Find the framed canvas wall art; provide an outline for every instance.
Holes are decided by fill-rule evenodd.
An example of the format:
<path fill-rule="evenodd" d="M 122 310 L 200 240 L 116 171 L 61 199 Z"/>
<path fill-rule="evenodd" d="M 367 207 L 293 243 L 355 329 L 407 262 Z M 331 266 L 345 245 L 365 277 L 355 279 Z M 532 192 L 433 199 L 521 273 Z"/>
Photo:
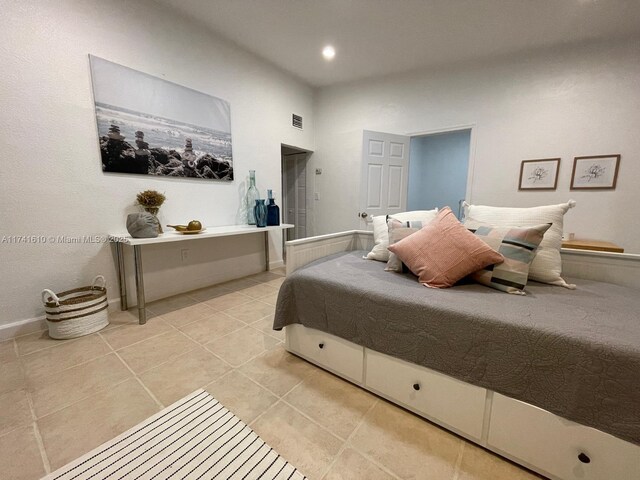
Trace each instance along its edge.
<path fill-rule="evenodd" d="M 233 167 L 230 106 L 227 101 L 90 55 L 90 64 L 102 168 L 104 172 L 109 172 L 228 181 L 234 180 Z"/>

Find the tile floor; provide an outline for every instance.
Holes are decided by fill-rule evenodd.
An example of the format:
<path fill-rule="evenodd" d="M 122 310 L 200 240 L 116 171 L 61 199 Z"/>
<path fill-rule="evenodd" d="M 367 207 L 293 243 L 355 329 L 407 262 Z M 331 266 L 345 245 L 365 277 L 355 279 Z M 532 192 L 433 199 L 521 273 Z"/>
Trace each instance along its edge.
<path fill-rule="evenodd" d="M 203 387 L 251 426 L 269 444 L 312 479 L 349 480 L 367 479 L 534 480 L 536 476 L 284 351 L 284 333 L 271 330 L 275 301 L 285 273 L 280 269 L 150 303 L 148 325 L 139 326 L 134 312 L 110 311 L 110 325 L 99 333 L 71 341 L 50 340 L 45 332 L 30 334 L 0 343 L 0 471 L 5 479 L 37 479 L 117 435 L 198 388 Z"/>

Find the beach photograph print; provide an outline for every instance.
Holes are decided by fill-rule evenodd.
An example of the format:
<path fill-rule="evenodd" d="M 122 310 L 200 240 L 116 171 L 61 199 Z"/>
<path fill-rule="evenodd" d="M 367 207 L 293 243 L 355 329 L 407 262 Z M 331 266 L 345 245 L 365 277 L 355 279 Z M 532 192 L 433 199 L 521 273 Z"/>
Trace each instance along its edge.
<path fill-rule="evenodd" d="M 222 99 L 89 55 L 102 166 L 103 172 L 108 172 L 233 181 L 233 170 L 230 104 Z"/>

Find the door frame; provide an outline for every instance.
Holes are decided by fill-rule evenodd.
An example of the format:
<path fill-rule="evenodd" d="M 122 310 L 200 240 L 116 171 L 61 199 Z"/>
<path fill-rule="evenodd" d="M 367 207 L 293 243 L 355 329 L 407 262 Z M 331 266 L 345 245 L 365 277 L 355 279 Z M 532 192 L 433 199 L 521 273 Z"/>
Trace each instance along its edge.
<path fill-rule="evenodd" d="M 466 189 L 465 200 L 469 203 L 473 203 L 473 189 L 475 173 L 476 141 L 476 133 L 477 123 L 471 123 L 469 124 L 465 124 L 446 127 L 430 130 L 406 133 L 405 135 L 411 138 L 415 137 L 419 137 L 444 133 L 450 133 L 465 130 L 470 130 L 470 138 L 467 180 L 467 185 Z M 409 165 L 411 161 L 409 158 Z"/>
<path fill-rule="evenodd" d="M 280 176 L 281 198 L 281 220 L 285 222 L 286 209 L 285 198 L 285 190 L 286 184 L 284 164 L 285 160 L 284 157 L 288 155 L 306 154 L 305 162 L 307 167 L 308 168 L 313 151 L 308 149 L 288 144 L 282 143 L 280 145 Z M 309 219 L 313 214 L 313 205 L 311 205 L 309 195 L 310 190 L 309 181 L 309 172 L 306 171 L 305 179 L 306 199 L 306 233 L 309 234 Z M 282 254 L 284 263 L 286 264 L 286 250 L 287 234 L 288 230 L 283 230 L 282 235 Z M 285 149 L 298 151 L 285 154 L 281 153 Z"/>
<path fill-rule="evenodd" d="M 289 207 L 293 207 L 296 218 L 300 207 L 298 203 L 299 197 L 299 193 L 296 187 L 296 191 L 293 197 L 293 205 L 289 204 L 288 200 L 292 200 L 286 194 L 289 186 L 287 181 L 286 168 L 286 162 L 291 161 L 295 172 L 296 181 L 293 186 L 297 186 L 297 174 L 301 166 L 304 166 L 304 175 L 305 223 L 305 233 L 304 237 L 295 236 L 294 240 L 307 237 L 306 226 L 307 226 L 308 196 L 308 173 L 307 169 L 309 160 L 309 156 L 308 152 L 297 152 L 299 153 L 282 154 L 282 173 L 281 177 L 282 185 L 282 193 L 281 197 L 282 211 L 282 218 L 284 223 L 291 223 L 296 224 L 296 228 L 286 230 L 284 238 L 287 238 L 292 231 L 297 231 L 300 227 L 297 220 L 292 220 L 288 218 L 288 211 Z M 297 160 L 288 160 L 287 157 L 299 156 L 304 154 L 304 159 Z"/>

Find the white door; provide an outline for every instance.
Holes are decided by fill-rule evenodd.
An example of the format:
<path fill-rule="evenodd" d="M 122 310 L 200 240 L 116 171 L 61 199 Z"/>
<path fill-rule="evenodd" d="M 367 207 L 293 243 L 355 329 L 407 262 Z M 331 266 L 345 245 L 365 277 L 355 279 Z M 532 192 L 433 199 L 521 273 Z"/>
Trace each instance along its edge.
<path fill-rule="evenodd" d="M 361 181 L 361 191 L 360 209 L 358 213 L 360 220 L 360 228 L 369 228 L 372 216 L 397 213 L 406 211 L 409 158 L 409 137 L 400 135 L 368 131 L 364 131 L 363 138 L 363 161 Z"/>
<path fill-rule="evenodd" d="M 307 153 L 284 155 L 283 158 L 285 171 L 283 176 L 284 184 L 283 206 L 284 212 L 284 222 L 296 225 L 293 229 L 287 230 L 287 240 L 294 240 L 306 237 L 306 174 Z"/>

